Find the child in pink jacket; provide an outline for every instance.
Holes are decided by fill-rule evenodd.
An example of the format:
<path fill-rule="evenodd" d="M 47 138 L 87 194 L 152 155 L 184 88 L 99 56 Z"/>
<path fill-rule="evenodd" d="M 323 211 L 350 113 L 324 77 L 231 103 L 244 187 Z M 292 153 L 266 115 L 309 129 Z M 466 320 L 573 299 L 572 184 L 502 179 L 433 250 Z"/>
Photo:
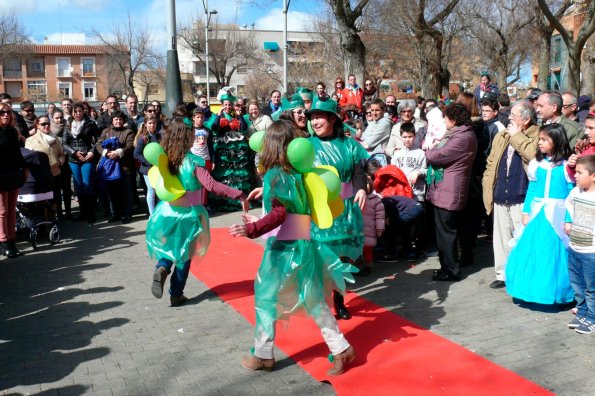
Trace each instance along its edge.
<path fill-rule="evenodd" d="M 373 261 L 373 250 L 377 243 L 377 238 L 383 234 L 385 227 L 385 211 L 379 194 L 374 191 L 372 179 L 368 175 L 368 194 L 365 206 L 363 212 L 365 241 L 363 250 L 364 268 L 358 273 L 355 275 L 367 276 L 371 274 Z"/>

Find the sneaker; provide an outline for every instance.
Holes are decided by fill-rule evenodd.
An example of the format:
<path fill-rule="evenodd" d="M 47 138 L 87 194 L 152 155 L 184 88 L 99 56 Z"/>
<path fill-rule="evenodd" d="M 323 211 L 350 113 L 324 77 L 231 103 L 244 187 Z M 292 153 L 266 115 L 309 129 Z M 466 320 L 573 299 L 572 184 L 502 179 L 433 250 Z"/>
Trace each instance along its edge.
<path fill-rule="evenodd" d="M 398 255 L 394 254 L 385 254 L 377 260 L 379 261 L 377 262 L 397 262 L 399 259 Z"/>
<path fill-rule="evenodd" d="M 582 334 L 592 334 L 595 330 L 595 323 L 590 322 L 585 319 L 581 322 L 581 323 L 575 330 L 577 333 Z"/>
<path fill-rule="evenodd" d="M 573 320 L 568 323 L 568 327 L 571 329 L 575 329 L 579 327 L 584 321 L 584 318 L 580 317 L 576 316 L 578 317 L 574 317 Z"/>

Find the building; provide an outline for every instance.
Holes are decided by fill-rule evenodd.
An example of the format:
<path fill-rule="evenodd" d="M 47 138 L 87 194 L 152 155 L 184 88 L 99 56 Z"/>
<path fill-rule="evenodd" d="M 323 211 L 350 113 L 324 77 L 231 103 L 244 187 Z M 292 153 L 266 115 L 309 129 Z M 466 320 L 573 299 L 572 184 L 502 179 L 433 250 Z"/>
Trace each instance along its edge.
<path fill-rule="evenodd" d="M 134 77 L 134 87 L 140 103 L 148 103 L 152 101 L 158 101 L 162 103 L 166 102 L 166 71 L 163 69 L 159 69 L 155 70 L 136 70 Z M 185 102 L 190 102 L 194 100 L 192 89 L 193 89 L 193 75 L 190 73 L 181 73 L 182 91 L 182 100 Z"/>
<path fill-rule="evenodd" d="M 209 30 L 209 55 L 210 69 L 219 71 L 219 82 L 212 70 L 209 74 L 210 96 L 214 99 L 223 85 L 233 88 L 239 96 L 264 98 L 274 89 L 282 89 L 283 75 L 283 31 L 251 29 L 234 25 L 221 25 Z M 297 86 L 303 85 L 313 88 L 324 71 L 324 65 L 315 57 L 323 53 L 324 41 L 318 33 L 306 32 L 288 31 L 288 79 L 289 91 Z M 178 50 L 181 73 L 189 73 L 193 75 L 193 94 L 206 94 L 206 84 L 207 78 L 206 67 L 202 60 L 205 59 L 204 42 L 204 26 L 197 23 L 192 30 L 180 32 L 181 37 L 178 41 Z"/>
<path fill-rule="evenodd" d="M 555 30 L 551 39 L 551 51 L 547 82 L 547 89 L 563 92 L 570 90 L 570 79 L 568 67 L 568 50 L 561 35 Z M 573 13 L 563 17 L 560 22 L 564 28 L 571 33 L 575 40 L 585 20 L 586 13 Z M 583 51 L 581 71 L 583 80 L 587 77 L 586 73 L 594 73 L 587 69 L 591 67 L 588 57 L 594 57 L 593 51 L 595 36 L 591 36 L 587 42 Z M 533 56 L 532 69 L 532 77 L 531 86 L 538 86 L 539 62 L 539 56 Z M 588 77 L 592 79 L 593 75 Z"/>
<path fill-rule="evenodd" d="M 58 102 L 65 97 L 69 97 L 76 101 L 96 101 L 104 99 L 110 93 L 115 93 L 123 92 L 123 84 L 116 71 L 110 57 L 106 53 L 110 47 L 102 45 L 66 45 L 38 44 L 40 45 L 22 46 L 21 56 L 8 58 L 0 66 L 0 92 L 6 92 L 12 96 L 14 101 L 31 100 L 37 103 Z"/>

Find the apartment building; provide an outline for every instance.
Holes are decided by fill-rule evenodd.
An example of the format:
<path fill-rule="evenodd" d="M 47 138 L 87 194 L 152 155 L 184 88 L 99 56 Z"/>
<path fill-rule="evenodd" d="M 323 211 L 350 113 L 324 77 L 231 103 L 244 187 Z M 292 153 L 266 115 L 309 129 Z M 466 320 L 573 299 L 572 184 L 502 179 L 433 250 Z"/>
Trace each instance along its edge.
<path fill-rule="evenodd" d="M 108 47 L 103 45 L 67 45 L 39 44 L 37 45 L 23 46 L 21 51 L 15 51 L 21 55 L 5 59 L 0 66 L 0 92 L 6 92 L 12 96 L 15 103 L 24 100 L 31 100 L 37 103 L 57 102 L 66 96 L 75 100 L 96 101 L 104 99 L 109 93 L 123 91 L 122 79 L 117 77 L 121 74 L 114 71 L 115 67 L 111 57 L 107 55 Z"/>

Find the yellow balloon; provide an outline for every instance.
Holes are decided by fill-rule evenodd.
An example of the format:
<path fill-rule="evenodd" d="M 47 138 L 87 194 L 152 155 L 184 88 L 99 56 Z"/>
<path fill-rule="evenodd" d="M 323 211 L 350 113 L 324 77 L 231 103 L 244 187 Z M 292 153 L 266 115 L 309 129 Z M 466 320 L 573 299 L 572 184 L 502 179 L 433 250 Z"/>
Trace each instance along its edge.
<path fill-rule="evenodd" d="M 313 221 L 319 228 L 324 229 L 331 228 L 333 221 L 333 216 L 330 208 L 328 204 L 328 191 L 324 182 L 321 177 L 314 173 L 306 173 L 303 177 L 305 187 Z"/>
<path fill-rule="evenodd" d="M 184 195 L 186 191 L 183 187 L 177 176 L 170 173 L 168 166 L 168 159 L 164 151 L 161 155 L 160 153 L 157 158 L 151 158 L 156 161 L 156 165 L 150 168 L 148 174 L 149 182 L 156 192 L 156 193 L 160 200 L 168 202 L 174 201 Z"/>

